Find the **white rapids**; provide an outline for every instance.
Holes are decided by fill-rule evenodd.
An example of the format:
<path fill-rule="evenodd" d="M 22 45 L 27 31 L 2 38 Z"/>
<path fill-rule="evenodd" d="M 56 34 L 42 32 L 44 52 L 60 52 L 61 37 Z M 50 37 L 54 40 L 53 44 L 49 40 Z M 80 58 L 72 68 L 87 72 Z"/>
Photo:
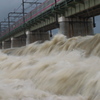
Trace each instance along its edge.
<path fill-rule="evenodd" d="M 36 42 L 31 44 L 24 47 L 11 49 L 3 50 L 0 51 L 0 100 L 100 100 L 100 35 L 81 37 L 75 37 L 68 39 L 63 35 L 59 34 L 54 37 L 51 41 L 44 41 L 46 42 L 39 44 L 41 43 Z"/>

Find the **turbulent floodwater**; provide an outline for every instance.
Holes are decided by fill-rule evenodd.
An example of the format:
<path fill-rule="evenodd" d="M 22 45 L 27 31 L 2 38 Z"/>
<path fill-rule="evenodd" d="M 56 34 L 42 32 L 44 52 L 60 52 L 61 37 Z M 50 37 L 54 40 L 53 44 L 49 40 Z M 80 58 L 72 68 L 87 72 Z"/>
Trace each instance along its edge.
<path fill-rule="evenodd" d="M 100 35 L 81 37 L 75 37 L 68 39 L 64 36 L 60 34 L 54 37 L 51 41 L 47 41 L 43 43 L 39 44 L 40 43 L 36 42 L 25 47 L 0 51 L 0 100 L 100 100 Z"/>

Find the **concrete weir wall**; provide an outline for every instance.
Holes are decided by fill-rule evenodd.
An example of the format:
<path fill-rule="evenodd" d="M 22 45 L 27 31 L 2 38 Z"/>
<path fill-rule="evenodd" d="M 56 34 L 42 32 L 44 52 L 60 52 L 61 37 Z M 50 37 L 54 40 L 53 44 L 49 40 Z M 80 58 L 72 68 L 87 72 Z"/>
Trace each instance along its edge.
<path fill-rule="evenodd" d="M 82 35 L 80 36 L 91 35 L 94 33 L 93 30 L 93 23 L 91 19 L 89 18 L 90 19 L 84 18 L 69 18 L 61 17 L 58 19 L 59 25 L 59 32 L 67 36 L 68 37 L 77 36 Z"/>

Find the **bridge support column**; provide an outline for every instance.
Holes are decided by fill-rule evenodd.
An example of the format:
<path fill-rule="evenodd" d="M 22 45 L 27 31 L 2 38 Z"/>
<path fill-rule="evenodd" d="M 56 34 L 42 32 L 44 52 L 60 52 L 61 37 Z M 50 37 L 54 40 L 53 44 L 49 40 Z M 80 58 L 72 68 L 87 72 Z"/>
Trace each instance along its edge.
<path fill-rule="evenodd" d="M 27 38 L 26 39 L 26 45 L 27 45 L 36 41 L 42 41 L 42 42 L 46 40 L 49 40 L 49 33 L 47 32 L 40 32 L 42 31 L 33 32 L 27 31 L 26 34 Z"/>
<path fill-rule="evenodd" d="M 58 19 L 59 25 L 59 33 L 66 35 L 64 34 L 68 33 L 68 30 L 66 29 L 68 26 L 66 20 L 66 18 L 65 17 L 61 17 Z"/>
<path fill-rule="evenodd" d="M 49 40 L 49 32 L 43 32 L 39 31 L 41 32 L 36 32 L 36 40 L 39 41 L 39 40 L 43 42 L 46 40 Z"/>
<path fill-rule="evenodd" d="M 2 49 L 4 49 L 4 41 L 2 41 Z"/>
<path fill-rule="evenodd" d="M 2 44 L 2 49 L 12 48 L 11 47 L 11 41 L 10 40 L 8 41 L 3 41 Z"/>
<path fill-rule="evenodd" d="M 12 37 L 11 40 L 11 48 L 24 46 L 26 45 L 26 39 L 23 37 Z"/>
<path fill-rule="evenodd" d="M 59 33 L 61 33 L 67 36 L 68 37 L 76 36 L 83 35 L 81 36 L 88 35 L 92 35 L 93 33 L 93 23 L 91 19 L 89 18 L 90 19 L 84 18 L 69 18 L 61 17 L 58 19 L 59 23 Z"/>
<path fill-rule="evenodd" d="M 26 34 L 27 38 L 26 39 L 26 45 L 27 45 L 34 42 L 35 40 L 36 42 L 36 38 L 34 34 L 31 33 L 33 32 L 27 31 Z"/>

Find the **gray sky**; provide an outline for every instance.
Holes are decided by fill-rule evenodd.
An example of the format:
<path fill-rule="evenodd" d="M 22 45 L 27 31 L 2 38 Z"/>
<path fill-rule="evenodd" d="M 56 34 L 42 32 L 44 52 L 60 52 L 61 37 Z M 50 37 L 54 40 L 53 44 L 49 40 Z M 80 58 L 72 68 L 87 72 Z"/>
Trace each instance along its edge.
<path fill-rule="evenodd" d="M 6 19 L 8 15 L 9 12 L 13 12 L 15 10 L 15 11 L 17 10 L 17 12 L 21 11 L 21 9 L 22 9 L 20 5 L 21 5 L 22 0 L 0 0 L 0 21 L 3 21 L 4 20 L 4 18 Z M 100 15 L 94 18 L 96 19 L 96 28 L 94 30 L 95 33 L 100 33 Z M 36 1 L 36 0 L 27 0 L 27 1 Z M 25 4 L 25 7 L 29 6 L 28 4 Z M 40 2 L 45 0 L 39 0 Z M 32 9 L 34 8 L 34 5 Z M 18 7 L 19 9 L 17 9 Z M 19 6 L 20 6 L 20 9 Z"/>
<path fill-rule="evenodd" d="M 96 23 L 96 27 L 94 29 L 95 34 L 96 33 L 100 33 L 100 15 L 96 17 L 95 16 Z"/>
<path fill-rule="evenodd" d="M 9 12 L 15 11 L 14 10 L 15 8 L 19 8 L 17 7 L 21 4 L 21 0 L 0 0 L 0 21 L 4 20 L 4 18 L 7 18 Z"/>

